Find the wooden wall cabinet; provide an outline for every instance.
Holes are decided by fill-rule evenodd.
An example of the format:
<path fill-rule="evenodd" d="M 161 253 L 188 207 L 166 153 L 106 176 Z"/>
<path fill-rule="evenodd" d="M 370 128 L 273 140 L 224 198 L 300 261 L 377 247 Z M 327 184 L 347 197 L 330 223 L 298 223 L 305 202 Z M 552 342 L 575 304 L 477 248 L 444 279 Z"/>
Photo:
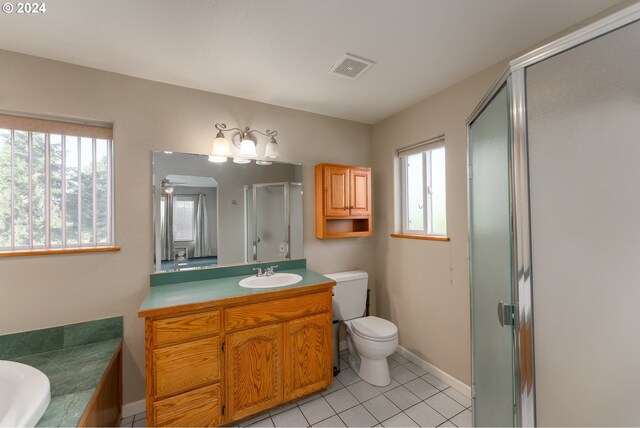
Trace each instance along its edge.
<path fill-rule="evenodd" d="M 331 306 L 331 286 L 324 284 L 320 291 L 317 287 L 311 292 L 288 292 L 281 298 L 258 296 L 244 297 L 242 301 L 210 308 L 146 318 L 146 356 L 147 426 L 215 426 L 231 423 L 297 398 L 314 393 L 330 385 L 333 380 Z"/>
<path fill-rule="evenodd" d="M 330 164 L 319 164 L 315 166 L 316 216 L 316 238 L 338 238 L 364 236 L 372 236 L 371 177 L 371 168 Z"/>

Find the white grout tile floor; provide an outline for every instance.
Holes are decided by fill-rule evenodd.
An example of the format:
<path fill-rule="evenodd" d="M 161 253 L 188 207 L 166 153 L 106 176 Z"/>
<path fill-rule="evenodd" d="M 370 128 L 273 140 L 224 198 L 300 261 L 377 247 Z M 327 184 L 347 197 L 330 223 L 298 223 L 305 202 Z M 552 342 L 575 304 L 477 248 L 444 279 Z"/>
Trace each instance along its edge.
<path fill-rule="evenodd" d="M 341 371 L 331 386 L 322 392 L 273 409 L 241 422 L 238 426 L 263 427 L 428 427 L 444 426 L 470 427 L 472 423 L 471 400 L 445 383 L 399 354 L 393 354 L 389 359 L 392 383 L 386 387 L 375 387 L 361 380 L 348 364 L 345 350 L 341 354 Z M 145 427 L 145 412 L 121 420 L 120 427 Z"/>

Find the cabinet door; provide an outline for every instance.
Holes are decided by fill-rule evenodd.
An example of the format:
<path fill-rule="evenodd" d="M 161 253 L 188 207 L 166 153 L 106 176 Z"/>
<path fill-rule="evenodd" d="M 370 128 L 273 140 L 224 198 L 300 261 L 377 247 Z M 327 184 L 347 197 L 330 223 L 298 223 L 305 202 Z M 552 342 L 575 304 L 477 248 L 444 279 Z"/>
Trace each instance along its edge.
<path fill-rule="evenodd" d="M 349 168 L 336 166 L 324 166 L 324 215 L 332 217 L 349 215 L 349 206 L 350 202 L 349 189 Z"/>
<path fill-rule="evenodd" d="M 321 314 L 291 321 L 284 324 L 284 340 L 285 386 L 284 397 L 285 401 L 299 397 L 326 387 L 332 382 L 332 373 L 333 347 L 331 321 L 330 313 Z"/>
<path fill-rule="evenodd" d="M 226 335 L 226 372 L 228 420 L 237 420 L 282 403 L 283 399 L 283 355 L 282 324 L 246 330 Z"/>
<path fill-rule="evenodd" d="M 371 173 L 370 169 L 364 169 L 354 168 L 350 170 L 350 197 L 349 204 L 351 216 L 369 216 L 371 212 L 371 185 L 370 181 L 371 177 Z"/>

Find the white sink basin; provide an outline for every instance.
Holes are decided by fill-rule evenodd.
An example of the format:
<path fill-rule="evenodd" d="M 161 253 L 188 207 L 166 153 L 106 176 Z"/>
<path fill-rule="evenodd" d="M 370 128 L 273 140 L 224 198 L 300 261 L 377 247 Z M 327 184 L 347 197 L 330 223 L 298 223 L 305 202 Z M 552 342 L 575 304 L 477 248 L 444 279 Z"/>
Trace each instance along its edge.
<path fill-rule="evenodd" d="M 276 273 L 270 276 L 260 276 L 262 277 L 253 276 L 242 279 L 239 283 L 240 287 L 251 288 L 272 288 L 285 286 L 295 284 L 301 281 L 302 277 L 300 275 L 289 273 Z"/>
<path fill-rule="evenodd" d="M 15 362 L 1 360 L 0 365 L 0 427 L 34 427 L 46 410 L 50 401 L 50 383 L 48 377 L 39 370 L 27 365 Z"/>

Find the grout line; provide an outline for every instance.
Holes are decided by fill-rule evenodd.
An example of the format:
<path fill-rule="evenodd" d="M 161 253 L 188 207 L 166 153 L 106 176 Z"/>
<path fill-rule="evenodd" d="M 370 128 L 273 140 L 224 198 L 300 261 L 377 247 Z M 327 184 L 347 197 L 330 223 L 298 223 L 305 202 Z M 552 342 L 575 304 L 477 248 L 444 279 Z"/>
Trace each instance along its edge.
<path fill-rule="evenodd" d="M 346 427 L 348 427 L 347 423 L 341 418 L 339 414 L 336 414 L 341 421 L 345 426 Z"/>
<path fill-rule="evenodd" d="M 470 406 L 466 407 L 468 406 L 464 403 L 461 403 L 461 402 L 452 397 L 451 397 L 444 391 L 451 389 L 459 393 L 460 392 L 454 389 L 456 388 L 450 387 L 449 387 L 444 390 L 440 391 L 446 394 L 445 395 L 449 396 L 449 398 L 453 399 L 456 402 L 464 407 L 465 407 L 465 409 L 472 407 Z"/>
<path fill-rule="evenodd" d="M 300 405 L 296 405 L 299 411 L 302 415 L 306 422 L 307 427 L 310 427 L 311 425 L 309 421 L 304 414 L 304 413 L 300 407 L 298 406 Z M 311 401 L 313 401 L 312 399 Z M 275 427 L 275 424 L 274 425 Z"/>
<path fill-rule="evenodd" d="M 417 406 L 419 403 L 415 404 L 415 405 L 410 407 L 405 410 L 403 410 L 403 413 L 418 426 L 419 426 L 420 428 L 421 424 L 414 420 L 413 419 L 407 412 L 406 414 L 406 410 L 408 410 L 413 407 Z"/>
<path fill-rule="evenodd" d="M 467 410 L 465 407 L 465 409 L 461 411 L 454 415 L 450 418 L 448 419 L 452 419 L 457 416 L 465 412 Z"/>
<path fill-rule="evenodd" d="M 435 411 L 443 417 L 445 418 L 445 421 L 449 419 L 447 417 L 432 406 L 427 403 L 426 400 L 423 400 L 424 403 Z M 455 416 L 458 414 L 454 415 Z"/>

